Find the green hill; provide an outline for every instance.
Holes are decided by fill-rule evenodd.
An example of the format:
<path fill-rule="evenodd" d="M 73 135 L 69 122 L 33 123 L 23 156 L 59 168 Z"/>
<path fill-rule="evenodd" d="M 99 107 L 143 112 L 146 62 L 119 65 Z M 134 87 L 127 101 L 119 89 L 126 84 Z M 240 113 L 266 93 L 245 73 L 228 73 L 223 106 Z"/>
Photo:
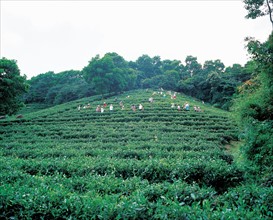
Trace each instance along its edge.
<path fill-rule="evenodd" d="M 244 169 L 238 166 L 233 157 L 226 149 L 225 145 L 236 138 L 237 128 L 229 112 L 217 109 L 177 93 L 176 99 L 172 99 L 168 93 L 149 90 L 137 90 L 114 96 L 107 96 L 102 101 L 100 96 L 90 97 L 26 114 L 20 119 L 13 117 L 0 121 L 1 160 L 0 182 L 0 217 L 5 219 L 199 219 L 257 219 L 261 217 L 265 219 L 271 215 L 270 205 L 273 196 L 269 188 L 256 186 L 246 182 Z M 177 110 L 177 105 L 183 106 L 185 102 L 189 102 L 191 111 Z M 103 105 L 104 101 L 107 105 L 103 113 L 94 111 L 98 105 Z M 201 112 L 195 112 L 192 106 L 201 106 Z M 78 110 L 78 106 L 87 106 L 89 102 L 91 107 Z M 144 106 L 143 112 L 138 109 L 139 103 Z M 135 113 L 131 108 L 132 104 L 137 106 Z M 151 97 L 155 100 L 152 104 L 147 100 Z M 113 113 L 109 109 L 109 104 L 113 104 Z M 120 106 L 121 100 L 124 105 L 124 110 Z M 176 108 L 170 108 L 173 102 Z M 266 194 L 271 196 L 261 197 Z"/>

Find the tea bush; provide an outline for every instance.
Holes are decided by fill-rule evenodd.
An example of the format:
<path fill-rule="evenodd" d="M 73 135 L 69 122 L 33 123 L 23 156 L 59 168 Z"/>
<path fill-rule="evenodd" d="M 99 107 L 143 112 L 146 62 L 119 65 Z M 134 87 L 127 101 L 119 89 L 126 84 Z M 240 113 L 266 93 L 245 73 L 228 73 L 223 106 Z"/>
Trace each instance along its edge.
<path fill-rule="evenodd" d="M 116 97 L 110 96 L 103 100 L 93 97 L 78 100 L 27 114 L 21 119 L 11 117 L 0 122 L 0 219 L 7 219 L 235 219 L 239 218 L 266 219 L 272 217 L 272 200 L 269 186 L 248 185 L 244 190 L 246 182 L 245 171 L 235 163 L 233 157 L 224 145 L 237 138 L 237 127 L 229 113 L 206 105 L 179 94 L 174 101 L 157 93 L 154 97 L 154 103 L 149 103 L 148 98 L 152 95 L 151 91 L 138 90 L 122 94 Z M 171 108 L 171 103 L 183 105 L 187 100 L 192 105 L 201 105 L 203 112 L 181 111 Z M 114 111 L 110 112 L 107 107 L 104 113 L 96 112 L 94 108 L 104 102 L 114 103 Z M 144 104 L 144 111 L 133 112 L 129 107 L 140 103 Z M 78 110 L 78 105 L 82 105 L 91 103 L 91 108 Z M 119 106 L 120 100 L 124 102 L 124 111 Z"/>

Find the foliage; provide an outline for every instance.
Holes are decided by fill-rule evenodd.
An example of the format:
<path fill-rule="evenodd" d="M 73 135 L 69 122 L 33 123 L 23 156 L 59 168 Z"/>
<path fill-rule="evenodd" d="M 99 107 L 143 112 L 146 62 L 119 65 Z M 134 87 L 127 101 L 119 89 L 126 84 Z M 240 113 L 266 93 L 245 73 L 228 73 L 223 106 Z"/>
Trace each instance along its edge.
<path fill-rule="evenodd" d="M 150 57 L 147 55 L 142 55 L 135 61 L 128 62 L 122 57 L 116 53 L 107 53 L 101 59 L 98 55 L 92 58 L 88 65 L 81 71 L 67 71 L 57 74 L 50 72 L 34 77 L 30 80 L 31 86 L 29 93 L 25 95 L 26 103 L 43 102 L 57 104 L 96 94 L 103 94 L 111 92 L 117 93 L 129 90 L 143 88 L 151 88 L 155 89 L 162 88 L 169 90 L 175 90 L 186 94 L 214 105 L 214 106 L 228 110 L 231 104 L 232 98 L 236 91 L 237 87 L 250 78 L 250 71 L 247 70 L 248 66 L 243 67 L 238 64 L 225 68 L 225 66 L 219 59 L 206 61 L 203 66 L 197 61 L 197 57 L 191 56 L 186 57 L 184 66 L 179 60 L 161 60 L 160 56 Z"/>
<path fill-rule="evenodd" d="M 55 76 L 54 72 L 46 72 L 48 73 L 40 74 L 36 77 L 32 77 L 30 81 L 29 79 L 30 88 L 29 91 L 24 97 L 26 103 L 33 102 L 44 102 L 48 92 L 49 92 L 50 88 L 56 84 L 56 74 Z"/>
<path fill-rule="evenodd" d="M 214 61 L 205 61 L 203 68 L 191 77 L 190 78 L 188 73 L 188 79 L 179 81 L 179 91 L 180 91 L 188 95 L 192 96 L 221 108 L 228 110 L 232 103 L 233 96 L 236 92 L 236 88 L 243 82 L 250 78 L 250 74 L 239 64 L 235 64 L 231 67 L 224 69 L 224 65 L 219 59 Z"/>
<path fill-rule="evenodd" d="M 91 83 L 94 87 L 98 94 L 102 94 L 112 92 L 119 92 L 125 90 L 127 84 L 126 79 L 126 74 L 128 74 L 127 69 L 128 64 L 122 57 L 115 53 L 107 53 L 101 59 L 98 55 L 90 61 L 88 65 L 84 67 L 82 71 L 85 78 L 87 82 Z"/>
<path fill-rule="evenodd" d="M 246 131 L 246 144 L 244 149 L 248 158 L 255 162 L 257 164 L 262 167 L 265 166 L 269 167 L 272 165 L 273 157 L 272 151 L 273 147 L 273 139 L 272 135 L 273 131 L 273 122 L 271 121 L 262 121 L 264 122 L 256 121 L 252 121 L 252 125 L 249 125 Z"/>
<path fill-rule="evenodd" d="M 272 189 L 268 186 L 261 186 L 246 183 L 245 172 L 242 168 L 237 166 L 233 158 L 222 144 L 236 138 L 237 128 L 229 113 L 195 101 L 178 93 L 174 101 L 166 91 L 142 90 L 129 92 L 104 99 L 107 104 L 113 103 L 115 111 L 111 112 L 106 108 L 104 113 L 95 112 L 96 105 L 103 103 L 98 95 L 74 101 L 25 115 L 24 119 L 9 118 L 0 122 L 0 214 L 0 218 L 31 219 L 133 219 L 226 219 L 233 218 L 268 219 L 272 218 Z M 187 101 L 192 105 L 200 105 L 204 112 L 180 111 L 171 108 L 171 103 L 182 104 Z M 142 103 L 146 110 L 133 112 L 129 107 L 135 103 Z M 91 103 L 91 108 L 77 110 L 77 106 Z M 118 106 L 121 100 L 125 106 L 123 110 Z M 152 95 L 155 100 L 152 104 L 148 100 Z"/>
<path fill-rule="evenodd" d="M 234 108 L 239 112 L 241 123 L 245 130 L 244 134 L 246 140 L 245 153 L 249 159 L 253 161 L 262 168 L 269 167 L 271 166 L 273 159 L 272 123 L 273 117 L 272 111 L 273 109 L 273 74 L 273 33 L 265 43 L 261 43 L 250 38 L 248 44 L 248 49 L 256 65 L 253 66 L 253 75 L 252 79 L 246 82 L 240 89 L 240 95 L 236 101 L 237 103 Z"/>
<path fill-rule="evenodd" d="M 24 95 L 24 99 L 26 103 L 40 103 L 55 104 L 53 105 L 59 104 L 84 97 L 92 95 L 95 93 L 93 88 L 84 80 L 80 71 L 69 70 L 71 71 L 66 71 L 56 74 L 53 72 L 48 72 L 34 77 L 29 80 L 30 87 L 29 92 Z"/>
<path fill-rule="evenodd" d="M 257 18 L 263 16 L 269 15 L 270 21 L 272 25 L 272 29 L 273 27 L 273 20 L 272 15 L 273 5 L 273 1 L 271 0 L 244 0 L 245 5 L 245 9 L 249 12 L 248 13 L 246 16 L 246 18 L 256 19 Z"/>
<path fill-rule="evenodd" d="M 16 113 L 23 105 L 22 101 L 20 99 L 20 95 L 27 91 L 28 86 L 26 82 L 26 76 L 22 76 L 20 75 L 20 71 L 15 60 L 10 60 L 5 58 L 1 58 L 3 59 L 0 59 L 0 100 L 1 98 L 0 107 L 0 114 L 2 115 L 6 115 L 6 114 L 10 115 Z"/>

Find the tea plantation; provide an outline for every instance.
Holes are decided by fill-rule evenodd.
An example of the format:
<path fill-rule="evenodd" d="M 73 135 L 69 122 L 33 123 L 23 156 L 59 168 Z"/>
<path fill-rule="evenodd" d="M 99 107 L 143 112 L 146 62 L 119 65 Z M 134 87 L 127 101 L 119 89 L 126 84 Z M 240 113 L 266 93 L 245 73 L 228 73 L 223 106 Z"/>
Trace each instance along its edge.
<path fill-rule="evenodd" d="M 136 90 L 116 96 L 106 96 L 103 102 L 99 96 L 87 98 L 26 114 L 20 119 L 13 117 L 0 121 L 0 219 L 273 219 L 273 190 L 269 187 L 257 185 L 247 179 L 247 171 L 237 163 L 225 146 L 237 137 L 237 128 L 229 113 L 198 102 L 177 93 L 177 99 L 171 99 L 169 95 L 164 96 L 157 92 L 153 95 L 154 103 L 148 101 L 154 91 Z M 171 103 L 183 105 L 187 100 L 190 104 L 190 112 L 171 107 Z M 108 103 L 103 113 L 95 111 L 96 107 L 104 102 Z M 193 109 L 194 104 L 200 106 L 202 111 L 197 113 Z M 91 108 L 77 108 L 90 103 Z M 140 102 L 144 107 L 143 112 L 138 109 Z M 130 109 L 134 103 L 137 107 L 135 112 Z M 108 109 L 111 103 L 114 108 L 112 112 Z M 120 100 L 125 105 L 123 110 L 120 106 Z"/>

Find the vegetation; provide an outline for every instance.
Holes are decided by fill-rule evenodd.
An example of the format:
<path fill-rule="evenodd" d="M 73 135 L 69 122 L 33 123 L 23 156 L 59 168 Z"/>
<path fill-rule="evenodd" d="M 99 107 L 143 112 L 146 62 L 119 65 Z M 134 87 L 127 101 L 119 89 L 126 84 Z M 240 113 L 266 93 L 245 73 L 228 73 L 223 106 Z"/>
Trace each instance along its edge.
<path fill-rule="evenodd" d="M 269 38 L 265 43 L 261 43 L 252 39 L 249 40 L 248 46 L 249 50 L 252 55 L 255 62 L 255 70 L 252 78 L 240 87 L 240 94 L 236 102 L 237 103 L 234 107 L 239 114 L 241 123 L 244 129 L 245 145 L 245 152 L 248 158 L 257 164 L 263 169 L 267 168 L 272 169 L 273 153 L 272 125 L 273 116 L 272 112 L 273 108 L 273 79 L 272 75 L 273 69 L 273 34 L 271 34 Z"/>
<path fill-rule="evenodd" d="M 273 153 L 273 141 L 272 137 L 273 129 L 273 116 L 272 112 L 273 108 L 273 58 L 273 33 L 272 31 L 266 42 L 262 43 L 252 38 L 247 38 L 248 43 L 247 46 L 249 54 L 252 56 L 252 62 L 251 69 L 252 75 L 250 80 L 248 80 L 239 87 L 237 99 L 235 99 L 235 104 L 233 107 L 239 117 L 240 124 L 243 131 L 241 136 L 243 137 L 244 141 L 243 154 L 256 165 L 258 165 L 261 172 L 260 177 L 266 179 L 267 184 L 272 185 L 272 179 L 273 175 L 272 171 Z M 272 17 L 272 0 L 245 0 L 245 6 L 248 11 L 247 17 L 255 19 L 260 16 L 268 15 L 273 26 Z"/>
<path fill-rule="evenodd" d="M 246 17 L 247 18 L 255 19 L 262 16 L 266 16 L 268 15 L 273 29 L 273 19 L 272 15 L 273 7 L 273 1 L 271 0 L 244 0 L 245 5 L 245 9 L 249 12 L 248 13 Z"/>
<path fill-rule="evenodd" d="M 184 64 L 177 60 L 161 60 L 160 56 L 151 57 L 142 54 L 136 61 L 127 61 L 116 53 L 107 53 L 101 58 L 97 55 L 80 71 L 71 70 L 56 74 L 52 72 L 41 74 L 29 80 L 30 88 L 27 93 L 26 78 L 21 76 L 16 61 L 3 58 L 0 62 L 0 114 L 11 115 L 17 112 L 22 104 L 18 96 L 24 93 L 23 98 L 28 106 L 19 112 L 25 116 L 0 117 L 0 219 L 7 219 L 259 219 L 273 219 L 273 175 L 272 171 L 273 153 L 273 75 L 273 31 L 267 41 L 263 43 L 249 37 L 247 47 L 252 59 L 243 67 L 237 63 L 227 68 L 220 60 L 210 60 L 201 65 L 194 56 L 187 56 Z M 260 16 L 269 15 L 272 25 L 272 0 L 244 0 L 245 7 L 248 11 L 247 18 L 256 18 Z M 140 104 L 144 105 L 144 110 L 131 108 Z M 98 105 L 103 106 L 104 111 L 97 111 Z M 190 103 L 190 111 L 182 107 Z M 233 113 L 216 108 L 231 109 Z M 193 110 L 193 106 L 198 106 L 202 109 Z M 108 109 L 111 103 L 115 110 Z"/>
<path fill-rule="evenodd" d="M 88 65 L 80 71 L 67 71 L 57 74 L 50 72 L 33 77 L 29 82 L 31 86 L 29 92 L 23 96 L 27 103 L 45 103 L 54 105 L 84 97 L 97 94 L 102 95 L 105 93 L 117 93 L 134 89 L 147 88 L 162 88 L 168 90 L 174 90 L 191 96 L 197 98 L 221 108 L 228 110 L 231 105 L 233 96 L 236 92 L 239 85 L 251 78 L 251 71 L 249 71 L 249 63 L 244 67 L 238 64 L 225 68 L 225 65 L 219 60 L 211 61 L 205 61 L 203 66 L 198 62 L 196 57 L 190 56 L 186 57 L 184 66 L 179 60 L 161 60 L 159 56 L 151 57 L 144 55 L 140 56 L 135 62 L 126 60 L 116 53 L 107 53 L 101 59 L 98 55 L 92 58 Z"/>
<path fill-rule="evenodd" d="M 21 101 L 19 96 L 27 91 L 26 76 L 20 76 L 20 71 L 15 60 L 9 60 L 5 58 L 1 58 L 3 59 L 0 59 L 0 100 L 1 98 L 0 107 L 0 115 L 7 115 L 5 114 L 11 115 L 17 112 L 23 105 L 22 99 Z"/>
<path fill-rule="evenodd" d="M 94 88 L 87 83 L 83 78 L 80 71 L 69 70 L 71 71 L 66 71 L 56 74 L 53 72 L 48 72 L 34 77 L 29 80 L 30 88 L 28 93 L 24 94 L 23 98 L 27 104 L 32 103 L 41 103 L 51 105 L 55 105 L 85 97 L 95 94 Z"/>
<path fill-rule="evenodd" d="M 131 78 L 130 73 L 131 73 L 128 69 L 128 65 L 126 61 L 122 57 L 115 53 L 108 53 L 101 59 L 97 56 L 91 60 L 88 66 L 83 69 L 83 76 L 85 77 L 86 81 L 90 83 L 95 89 L 96 93 L 102 95 L 106 93 L 113 92 L 117 93 L 123 91 L 128 88 L 128 84 L 130 84 Z"/>
<path fill-rule="evenodd" d="M 236 137 L 237 131 L 235 123 L 228 113 L 193 100 L 180 94 L 174 99 L 165 91 L 156 92 L 139 90 L 128 92 L 118 96 L 109 97 L 102 101 L 100 96 L 86 98 L 27 114 L 21 119 L 11 118 L 0 121 L 1 145 L 1 162 L 0 211 L 2 218 L 36 219 L 40 218 L 49 219 L 55 218 L 100 219 L 127 218 L 134 219 L 173 219 L 178 218 L 187 219 L 202 218 L 207 219 L 240 218 L 266 219 L 272 218 L 273 212 L 271 204 L 273 199 L 272 189 L 266 186 L 261 187 L 254 184 L 248 179 L 252 172 L 234 162 L 234 158 L 223 146 Z M 190 103 L 190 111 L 178 110 L 171 107 L 171 103 L 183 105 L 186 101 Z M 104 113 L 96 112 L 96 106 L 104 102 L 108 104 Z M 144 111 L 133 112 L 129 107 L 143 103 Z M 193 105 L 199 105 L 203 111 L 198 113 L 193 110 Z M 91 108 L 77 109 L 79 105 L 84 106 L 90 103 Z M 110 112 L 108 108 L 110 103 L 114 104 L 114 111 Z M 126 107 L 121 111 L 120 100 Z M 153 95 L 154 103 L 147 101 Z"/>

